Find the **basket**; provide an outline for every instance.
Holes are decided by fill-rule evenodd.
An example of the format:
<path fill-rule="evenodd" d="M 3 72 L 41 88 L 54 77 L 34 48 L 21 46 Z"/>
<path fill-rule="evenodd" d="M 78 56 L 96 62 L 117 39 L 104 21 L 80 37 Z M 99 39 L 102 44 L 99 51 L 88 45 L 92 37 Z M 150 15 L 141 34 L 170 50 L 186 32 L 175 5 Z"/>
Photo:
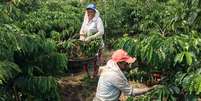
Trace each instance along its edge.
<path fill-rule="evenodd" d="M 70 73 L 76 73 L 81 71 L 84 64 L 90 64 L 95 62 L 93 61 L 97 61 L 97 56 L 95 56 L 91 57 L 82 59 L 69 59 L 68 62 L 68 69 Z"/>

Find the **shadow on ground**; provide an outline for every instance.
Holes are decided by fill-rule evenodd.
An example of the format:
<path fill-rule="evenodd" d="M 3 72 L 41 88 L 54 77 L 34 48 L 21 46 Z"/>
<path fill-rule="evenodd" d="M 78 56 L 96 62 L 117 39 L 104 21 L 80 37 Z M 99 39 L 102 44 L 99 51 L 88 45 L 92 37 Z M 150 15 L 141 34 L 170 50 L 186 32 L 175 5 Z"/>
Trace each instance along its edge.
<path fill-rule="evenodd" d="M 96 89 L 97 83 L 97 78 L 95 79 L 90 79 L 89 76 L 88 78 L 84 72 L 80 72 L 82 73 L 73 74 L 75 75 L 66 76 L 60 79 L 59 83 L 60 85 L 60 92 L 62 101 L 92 101 L 94 96 L 95 96 Z"/>

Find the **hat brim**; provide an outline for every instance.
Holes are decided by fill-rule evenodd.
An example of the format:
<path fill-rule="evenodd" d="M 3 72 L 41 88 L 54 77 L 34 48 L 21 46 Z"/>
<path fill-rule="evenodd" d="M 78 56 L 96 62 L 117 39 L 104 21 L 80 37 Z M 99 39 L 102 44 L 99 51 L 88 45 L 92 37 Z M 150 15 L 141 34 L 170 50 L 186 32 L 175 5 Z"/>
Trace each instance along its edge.
<path fill-rule="evenodd" d="M 130 64 L 135 62 L 136 59 L 131 57 L 128 57 L 128 59 L 124 61 Z"/>
<path fill-rule="evenodd" d="M 130 64 L 135 62 L 136 58 L 133 58 L 129 56 L 125 57 L 121 59 L 117 59 L 113 58 L 112 60 L 118 63 L 119 62 L 125 62 Z"/>
<path fill-rule="evenodd" d="M 86 10 L 92 10 L 96 12 L 96 9 L 92 8 L 86 8 Z"/>

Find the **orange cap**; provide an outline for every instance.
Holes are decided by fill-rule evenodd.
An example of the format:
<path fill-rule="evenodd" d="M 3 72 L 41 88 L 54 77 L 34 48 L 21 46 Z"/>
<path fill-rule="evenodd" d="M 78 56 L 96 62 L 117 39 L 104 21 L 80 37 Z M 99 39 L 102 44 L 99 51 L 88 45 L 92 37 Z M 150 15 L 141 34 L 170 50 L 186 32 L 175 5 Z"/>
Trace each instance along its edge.
<path fill-rule="evenodd" d="M 113 53 L 112 58 L 112 60 L 116 62 L 116 63 L 120 62 L 124 62 L 123 61 L 128 63 L 132 63 L 135 62 L 136 58 L 134 57 L 129 56 L 127 52 L 122 49 L 118 49 L 120 50 L 117 50 Z"/>

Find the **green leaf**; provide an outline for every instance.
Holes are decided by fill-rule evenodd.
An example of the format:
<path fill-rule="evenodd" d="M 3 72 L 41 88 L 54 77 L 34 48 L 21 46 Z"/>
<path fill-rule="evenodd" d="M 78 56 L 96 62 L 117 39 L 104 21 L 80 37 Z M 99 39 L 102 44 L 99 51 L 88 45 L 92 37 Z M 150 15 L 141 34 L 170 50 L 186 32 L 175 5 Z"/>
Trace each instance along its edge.
<path fill-rule="evenodd" d="M 38 98 L 43 98 L 45 100 L 46 98 L 54 100 L 57 99 L 59 99 L 58 93 L 59 87 L 58 89 L 58 84 L 55 78 L 50 76 L 49 77 L 41 76 L 35 76 L 33 77 L 20 77 L 15 80 L 15 86 L 19 89 L 20 89 L 22 93 L 27 93 L 33 96 L 36 96 Z"/>
<path fill-rule="evenodd" d="M 21 69 L 17 66 L 19 65 L 15 65 L 17 64 L 11 62 L 5 61 L 1 62 L 3 61 L 0 61 L 0 85 L 1 85 L 4 83 L 2 82 L 7 83 L 7 81 L 15 78 L 21 71 Z"/>
<path fill-rule="evenodd" d="M 193 64 L 192 63 L 193 54 L 189 52 L 185 52 L 186 60 L 187 64 L 189 65 Z"/>
<path fill-rule="evenodd" d="M 174 60 L 175 64 L 178 62 L 179 63 L 181 63 L 183 61 L 184 53 L 184 52 L 177 54 Z"/>
<path fill-rule="evenodd" d="M 147 56 L 148 54 L 147 59 L 148 57 L 148 62 L 150 63 L 152 59 L 153 49 L 151 46 L 147 52 L 148 52 Z"/>

